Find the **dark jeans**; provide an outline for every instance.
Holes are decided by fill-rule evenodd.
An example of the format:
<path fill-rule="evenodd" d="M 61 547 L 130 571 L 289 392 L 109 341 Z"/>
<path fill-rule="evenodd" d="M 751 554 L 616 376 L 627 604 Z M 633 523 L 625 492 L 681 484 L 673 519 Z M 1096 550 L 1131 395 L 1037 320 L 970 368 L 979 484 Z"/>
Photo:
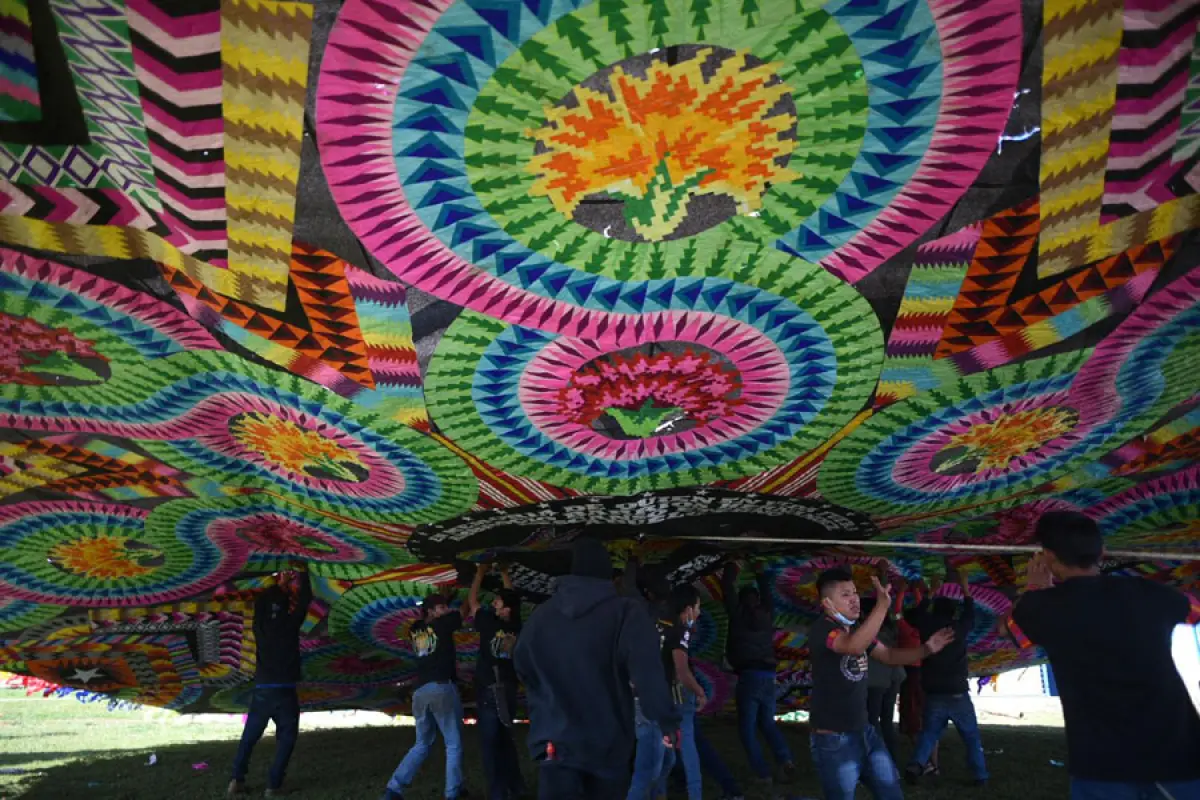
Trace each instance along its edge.
<path fill-rule="evenodd" d="M 739 673 L 735 694 L 739 735 L 751 768 L 761 779 L 771 777 L 771 772 L 765 760 L 758 738 L 758 732 L 762 733 L 778 765 L 792 762 L 791 752 L 776 724 L 775 672 L 748 670 Z"/>
<path fill-rule="evenodd" d="M 543 763 L 538 770 L 538 800 L 611 800 L 625 796 L 628 785 L 628 778 L 603 778 L 589 773 L 552 763 Z"/>
<path fill-rule="evenodd" d="M 986 780 L 988 776 L 976 714 L 969 694 L 947 695 L 927 694 L 923 720 L 923 728 L 909 765 L 910 770 L 927 763 L 948 723 L 953 722 L 966 748 L 968 764 L 975 779 Z"/>
<path fill-rule="evenodd" d="M 1132 783 L 1093 781 L 1072 778 L 1070 800 L 1200 800 L 1200 781 L 1145 783 Z"/>
<path fill-rule="evenodd" d="M 898 758 L 898 746 L 895 724 L 895 719 L 898 695 L 898 686 L 893 685 L 886 687 L 868 688 L 868 722 L 878 729 L 893 760 Z"/>
<path fill-rule="evenodd" d="M 715 781 L 720 787 L 723 795 L 734 797 L 742 795 L 741 788 L 722 760 L 719 754 L 705 736 L 702 727 L 697 719 L 694 731 L 696 747 L 703 772 Z M 681 761 L 677 761 L 672 774 L 672 782 L 676 788 L 686 793 L 686 781 Z"/>
<path fill-rule="evenodd" d="M 521 774 L 519 758 L 511 729 L 502 723 L 495 707 L 495 700 L 491 696 L 491 687 L 476 690 L 478 709 L 478 728 L 480 736 L 481 751 L 488 791 L 488 800 L 504 800 L 511 795 L 517 795 L 524 791 L 524 781 Z M 515 689 L 509 691 L 509 708 L 515 708 L 516 694 Z"/>
<path fill-rule="evenodd" d="M 876 800 L 904 800 L 899 774 L 878 732 L 874 727 L 868 726 L 864 731 L 853 733 L 813 733 L 811 743 L 813 758 L 825 800 L 854 800 L 858 782 L 862 781 Z"/>
<path fill-rule="evenodd" d="M 300 709 L 297 691 L 294 687 L 260 687 L 254 689 L 244 729 L 233 766 L 233 779 L 240 781 L 245 781 L 253 749 L 263 735 L 269 722 L 274 721 L 276 728 L 276 753 L 268 776 L 268 789 L 280 789 L 283 783 L 287 767 L 298 737 Z"/>

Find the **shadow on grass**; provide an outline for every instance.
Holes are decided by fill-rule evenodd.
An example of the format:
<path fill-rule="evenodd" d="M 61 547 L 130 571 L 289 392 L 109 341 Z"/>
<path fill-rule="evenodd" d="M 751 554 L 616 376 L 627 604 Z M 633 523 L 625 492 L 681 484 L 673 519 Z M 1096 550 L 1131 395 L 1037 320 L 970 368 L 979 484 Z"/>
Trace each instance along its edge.
<path fill-rule="evenodd" d="M 75 759 L 34 774 L 3 796 L 47 800 L 94 798 L 108 800 L 214 800 L 223 796 L 238 742 L 231 740 L 102 753 L 94 751 L 59 755 Z M 1057 800 L 1067 794 L 1066 770 L 1051 763 L 1064 760 L 1065 740 L 1061 728 L 984 726 L 983 735 L 993 781 L 984 791 L 971 788 L 959 737 L 949 731 L 942 741 L 942 778 L 905 791 L 911 800 L 961 800 L 972 796 L 990 800 Z M 411 727 L 305 730 L 302 721 L 302 733 L 289 769 L 287 786 L 295 789 L 297 800 L 373 800 L 381 794 L 388 777 L 415 738 Z M 820 796 L 811 765 L 806 726 L 786 725 L 783 730 L 796 758 L 800 779 L 782 797 L 814 799 Z M 749 776 L 734 727 L 725 721 L 705 721 L 706 732 L 735 775 L 750 789 Z M 443 797 L 444 751 L 437 746 L 426 763 L 418 782 L 406 795 L 407 800 L 433 800 Z M 464 770 L 473 798 L 482 798 L 484 786 L 475 730 L 467 729 Z M 260 797 L 275 741 L 268 735 L 254 752 L 249 783 Z M 771 793 L 747 791 L 748 800 L 767 800 Z M 49 760 L 48 754 L 28 754 L 28 762 Z M 705 797 L 718 797 L 716 787 L 706 782 Z M 518 746 L 523 754 L 524 729 L 518 729 Z M 145 765 L 151 751 L 157 755 L 156 766 Z M 527 776 L 532 777 L 532 765 L 524 763 Z M 17 753 L 5 761 L 16 764 Z"/>

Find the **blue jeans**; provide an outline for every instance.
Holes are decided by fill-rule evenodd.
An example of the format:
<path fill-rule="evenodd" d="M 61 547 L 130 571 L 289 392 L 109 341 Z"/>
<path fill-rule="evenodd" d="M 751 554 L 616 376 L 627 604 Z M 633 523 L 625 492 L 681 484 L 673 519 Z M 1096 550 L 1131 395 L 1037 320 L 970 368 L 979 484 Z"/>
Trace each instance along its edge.
<path fill-rule="evenodd" d="M 758 738 L 758 732 L 762 733 L 777 764 L 781 765 L 792 762 L 792 756 L 784 739 L 776 724 L 775 672 L 749 670 L 739 674 L 735 694 L 739 735 L 751 768 L 759 778 L 770 778 L 771 772 L 765 760 Z"/>
<path fill-rule="evenodd" d="M 1070 800 L 1200 800 L 1200 781 L 1148 783 L 1128 783 L 1084 780 L 1072 778 Z"/>
<path fill-rule="evenodd" d="M 525 789 L 519 758 L 511 729 L 501 721 L 492 692 L 492 687 L 476 691 L 478 707 L 478 726 L 484 770 L 488 788 L 487 797 L 491 800 L 503 800 L 510 795 L 522 794 Z M 516 687 L 506 687 L 508 708 L 516 708 Z"/>
<path fill-rule="evenodd" d="M 679 744 L 679 757 L 683 764 L 688 800 L 702 800 L 702 774 L 695 733 L 697 710 L 695 695 L 685 690 L 684 702 L 677 705 L 677 710 L 681 717 Z"/>
<path fill-rule="evenodd" d="M 245 781 L 253 749 L 264 733 L 269 721 L 274 721 L 276 728 L 276 748 L 275 755 L 268 777 L 268 788 L 277 789 L 282 787 L 286 770 L 298 736 L 300 709 L 296 687 L 256 687 L 253 692 L 242 736 L 235 758 L 232 777 L 239 782 Z"/>
<path fill-rule="evenodd" d="M 825 800 L 854 800 L 857 784 L 861 779 L 876 800 L 903 800 L 899 774 L 879 733 L 874 727 L 868 726 L 865 730 L 853 733 L 813 733 L 811 740 L 812 756 L 819 778 Z"/>
<path fill-rule="evenodd" d="M 969 694 L 950 695 L 928 694 L 926 698 L 922 730 L 909 764 L 911 770 L 927 763 L 948 723 L 952 722 L 963 741 L 967 754 L 968 765 L 975 780 L 987 780 L 988 776 L 976 714 Z"/>
<path fill-rule="evenodd" d="M 675 762 L 675 751 L 665 745 L 663 741 L 664 733 L 658 724 L 647 719 L 643 714 L 635 699 L 636 751 L 633 775 L 626 800 L 656 800 L 666 793 L 666 780 Z"/>
<path fill-rule="evenodd" d="M 429 754 L 440 729 L 446 748 L 446 770 L 445 797 L 449 800 L 457 800 L 463 783 L 461 767 L 462 757 L 461 725 L 463 713 L 461 702 L 457 688 L 453 683 L 428 683 L 416 690 L 412 697 L 416 734 L 416 742 L 404 757 L 387 784 L 389 790 L 401 793 L 411 785 L 423 763 Z"/>

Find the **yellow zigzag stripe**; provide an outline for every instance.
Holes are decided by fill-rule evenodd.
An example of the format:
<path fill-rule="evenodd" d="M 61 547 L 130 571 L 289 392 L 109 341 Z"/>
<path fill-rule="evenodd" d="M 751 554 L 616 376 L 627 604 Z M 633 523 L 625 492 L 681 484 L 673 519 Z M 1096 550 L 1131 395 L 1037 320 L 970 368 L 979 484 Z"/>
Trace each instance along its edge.
<path fill-rule="evenodd" d="M 57 223 L 0 215 L 0 240 L 7 244 L 42 249 L 71 255 L 99 255 L 120 259 L 144 258 L 179 270 L 216 292 L 275 310 L 283 310 L 286 299 L 286 274 L 280 282 L 248 274 L 245 270 L 224 269 L 199 260 L 182 252 L 155 234 L 125 227 L 80 225 Z"/>
<path fill-rule="evenodd" d="M 1040 171 L 1042 216 L 1055 218 L 1043 225 L 1039 241 L 1038 275 L 1045 278 L 1110 256 L 1134 246 L 1183 232 L 1200 222 L 1200 196 L 1185 197 L 1102 226 L 1100 219 L 1118 77 L 1117 58 L 1123 34 L 1123 3 L 1118 0 L 1047 0 L 1042 18 L 1048 30 L 1071 15 L 1102 11 L 1092 22 L 1067 30 L 1047 33 L 1044 48 L 1042 123 L 1044 141 Z M 1056 89 L 1051 83 L 1070 80 L 1069 76 L 1107 61 L 1111 67 L 1088 84 Z M 1086 250 L 1086 262 L 1081 254 L 1063 252 L 1082 242 Z M 1075 126 L 1086 129 L 1078 135 L 1064 139 L 1061 134 Z M 1071 171 L 1073 178 L 1063 181 L 1061 177 Z"/>
<path fill-rule="evenodd" d="M 299 179 L 304 107 L 306 97 L 312 6 L 294 2 L 273 2 L 266 0 L 226 0 L 222 6 L 223 112 L 228 125 L 225 146 L 227 175 L 226 200 L 229 211 L 228 236 L 230 268 L 286 286 L 290 264 L 296 188 Z M 294 30 L 299 19 L 304 35 L 275 33 L 261 27 L 271 17 L 278 19 L 280 30 Z M 279 221 L 271 225 L 266 217 Z"/>

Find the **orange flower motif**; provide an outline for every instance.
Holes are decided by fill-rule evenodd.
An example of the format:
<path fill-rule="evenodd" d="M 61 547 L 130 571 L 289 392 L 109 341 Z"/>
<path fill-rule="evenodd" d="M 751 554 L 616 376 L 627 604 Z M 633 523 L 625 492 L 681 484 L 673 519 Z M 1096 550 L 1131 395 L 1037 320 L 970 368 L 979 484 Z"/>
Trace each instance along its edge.
<path fill-rule="evenodd" d="M 702 194 L 723 194 L 735 199 L 740 214 L 759 209 L 769 184 L 791 181 L 800 176 L 776 161 L 791 154 L 795 141 L 780 137 L 796 123 L 793 114 L 770 113 L 789 90 L 775 78 L 772 64 L 750 65 L 744 50 L 724 60 L 707 81 L 700 70 L 713 51 L 709 49 L 680 64 L 652 63 L 643 79 L 616 68 L 609 78 L 611 94 L 582 87 L 573 90 L 579 106 L 572 108 L 553 106 L 546 109 L 547 125 L 526 133 L 545 147 L 528 165 L 537 178 L 531 194 L 548 197 L 557 210 L 570 217 L 585 196 L 603 192 L 625 199 L 626 218 L 644 239 L 660 240 L 672 233 L 686 217 L 689 197 Z"/>
<path fill-rule="evenodd" d="M 965 448 L 965 452 L 941 464 L 938 471 L 945 471 L 968 460 L 978 460 L 976 471 L 1007 468 L 1012 461 L 1071 431 L 1077 422 L 1077 414 L 1069 409 L 1052 407 L 1024 410 L 1003 416 L 992 422 L 972 426 L 969 430 L 953 436 L 945 449 Z"/>
<path fill-rule="evenodd" d="M 315 431 L 305 429 L 288 420 L 256 412 L 250 412 L 239 417 L 231 427 L 233 435 L 246 446 L 261 453 L 269 460 L 295 473 L 306 474 L 313 469 L 320 469 L 343 480 L 358 482 L 363 478 L 351 468 L 356 468 L 362 472 L 366 471 L 357 455 Z"/>
<path fill-rule="evenodd" d="M 51 561 L 67 572 L 95 579 L 123 579 L 139 577 L 153 572 L 155 568 L 142 563 L 147 559 L 160 556 L 162 552 L 152 549 L 135 550 L 128 548 L 126 537 L 98 534 L 93 536 L 64 542 L 55 545 L 48 555 Z"/>

